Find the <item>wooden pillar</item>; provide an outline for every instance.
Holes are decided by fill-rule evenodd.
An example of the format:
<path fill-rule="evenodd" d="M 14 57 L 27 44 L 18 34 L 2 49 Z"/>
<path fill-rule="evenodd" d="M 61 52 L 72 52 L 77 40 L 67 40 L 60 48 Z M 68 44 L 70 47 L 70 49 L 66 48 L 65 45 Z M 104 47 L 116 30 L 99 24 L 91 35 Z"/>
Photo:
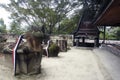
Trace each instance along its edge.
<path fill-rule="evenodd" d="M 77 45 L 75 43 L 75 35 L 73 35 L 73 46 Z"/>
<path fill-rule="evenodd" d="M 96 47 L 99 47 L 99 39 L 100 31 L 98 31 L 97 34 L 96 43 Z"/>
<path fill-rule="evenodd" d="M 99 47 L 99 37 L 97 37 L 96 39 L 95 37 L 94 45 L 95 47 Z"/>
<path fill-rule="evenodd" d="M 82 43 L 85 43 L 85 37 L 82 37 Z"/>
<path fill-rule="evenodd" d="M 76 43 L 77 48 L 79 45 L 79 38 L 77 38 Z"/>
<path fill-rule="evenodd" d="M 85 46 L 85 37 L 82 37 L 82 46 Z"/>
<path fill-rule="evenodd" d="M 104 30 L 103 37 L 103 43 L 105 43 L 106 33 L 106 26 L 104 26 Z"/>

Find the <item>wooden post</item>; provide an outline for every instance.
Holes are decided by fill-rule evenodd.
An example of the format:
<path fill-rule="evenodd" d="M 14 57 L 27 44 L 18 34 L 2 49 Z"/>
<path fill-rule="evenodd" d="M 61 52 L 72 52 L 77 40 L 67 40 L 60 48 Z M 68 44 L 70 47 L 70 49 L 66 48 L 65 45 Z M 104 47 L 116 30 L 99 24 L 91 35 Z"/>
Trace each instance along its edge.
<path fill-rule="evenodd" d="M 76 43 L 77 48 L 79 45 L 79 38 L 77 38 Z"/>
<path fill-rule="evenodd" d="M 85 46 L 85 37 L 82 37 L 82 46 Z"/>
<path fill-rule="evenodd" d="M 96 44 L 93 46 L 98 47 L 99 47 L 99 37 L 95 38 L 94 44 Z"/>
<path fill-rule="evenodd" d="M 73 35 L 73 46 L 77 45 L 75 43 L 75 35 Z"/>
<path fill-rule="evenodd" d="M 105 43 L 106 33 L 106 26 L 104 26 L 104 30 L 103 37 L 103 43 Z"/>
<path fill-rule="evenodd" d="M 85 37 L 82 37 L 82 42 L 84 45 L 85 41 Z"/>

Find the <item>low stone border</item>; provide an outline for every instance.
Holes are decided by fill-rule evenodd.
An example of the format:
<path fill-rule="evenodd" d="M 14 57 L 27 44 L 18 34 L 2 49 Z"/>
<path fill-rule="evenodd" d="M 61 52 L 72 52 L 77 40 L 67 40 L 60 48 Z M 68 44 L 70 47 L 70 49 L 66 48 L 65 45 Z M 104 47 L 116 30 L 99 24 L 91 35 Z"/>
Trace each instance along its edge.
<path fill-rule="evenodd" d="M 105 47 L 106 51 L 107 50 L 120 57 L 120 50 L 110 45 L 103 44 L 100 46 Z"/>

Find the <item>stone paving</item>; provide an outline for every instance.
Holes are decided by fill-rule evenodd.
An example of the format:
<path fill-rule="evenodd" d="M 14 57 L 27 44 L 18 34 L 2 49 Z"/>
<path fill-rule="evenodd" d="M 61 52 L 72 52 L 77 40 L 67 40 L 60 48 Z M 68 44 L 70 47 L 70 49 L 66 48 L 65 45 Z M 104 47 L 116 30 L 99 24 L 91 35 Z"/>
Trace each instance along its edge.
<path fill-rule="evenodd" d="M 95 52 L 95 53 L 102 63 L 106 69 L 109 75 L 110 78 L 110 75 L 112 79 L 115 80 L 120 80 L 120 57 L 119 57 L 112 53 L 108 51 L 107 51 L 105 47 L 101 47 L 100 49 L 94 49 L 93 52 Z"/>
<path fill-rule="evenodd" d="M 96 51 L 91 50 L 93 49 L 82 48 L 78 48 L 74 47 L 70 49 L 72 50 L 68 50 L 68 52 L 61 52 L 58 57 L 51 58 L 43 57 L 42 62 L 42 70 L 41 74 L 35 75 L 19 75 L 15 77 L 14 77 L 12 73 L 13 73 L 12 69 L 8 67 L 3 64 L 2 63 L 2 59 L 3 61 L 4 57 L 0 57 L 0 80 L 112 80 L 111 76 L 106 72 L 108 72 L 104 66 L 101 62 L 100 58 L 99 60 L 95 53 Z"/>

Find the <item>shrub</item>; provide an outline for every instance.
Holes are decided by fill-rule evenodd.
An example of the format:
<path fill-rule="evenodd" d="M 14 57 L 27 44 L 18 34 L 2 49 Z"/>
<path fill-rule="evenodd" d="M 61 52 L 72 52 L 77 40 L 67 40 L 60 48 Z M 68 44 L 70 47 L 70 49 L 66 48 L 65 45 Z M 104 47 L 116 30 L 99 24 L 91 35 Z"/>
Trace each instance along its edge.
<path fill-rule="evenodd" d="M 59 52 L 59 46 L 58 48 L 57 44 L 54 44 L 54 43 L 50 45 L 49 50 L 49 55 L 47 56 L 52 57 L 57 57 Z"/>

